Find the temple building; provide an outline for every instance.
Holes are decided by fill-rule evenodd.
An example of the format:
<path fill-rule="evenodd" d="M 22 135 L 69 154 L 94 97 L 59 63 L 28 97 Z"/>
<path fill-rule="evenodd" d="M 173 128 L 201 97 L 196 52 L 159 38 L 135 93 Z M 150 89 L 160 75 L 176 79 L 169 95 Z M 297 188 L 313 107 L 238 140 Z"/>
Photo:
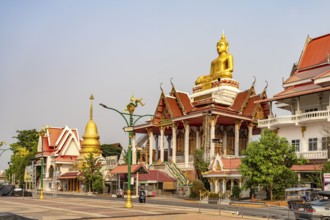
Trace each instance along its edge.
<path fill-rule="evenodd" d="M 235 184 L 241 186 L 243 180 L 238 170 L 242 153 L 254 135 L 260 134 L 260 130 L 257 126 L 259 120 L 266 119 L 269 114 L 269 103 L 255 102 L 267 99 L 266 88 L 260 93 L 255 93 L 255 80 L 248 89 L 241 91 L 237 80 L 233 79 L 234 64 L 232 55 L 228 53 L 229 45 L 223 33 L 217 47 L 218 57 L 211 62 L 210 74 L 199 76 L 192 87 L 192 95 L 178 90 L 171 81 L 172 88 L 167 96 L 161 87 L 160 97 L 153 118 L 144 124 L 134 126 L 134 132 L 132 144 L 133 158 L 133 164 L 144 162 L 152 169 L 162 169 L 176 178 L 181 185 L 188 184 L 198 176 L 202 175 L 207 178 L 211 186 L 211 191 L 224 193 L 231 190 Z M 196 149 L 203 152 L 203 160 L 210 163 L 209 171 L 202 174 L 198 173 L 194 160 L 196 160 Z M 140 157 L 136 158 L 139 151 Z"/>
<path fill-rule="evenodd" d="M 66 188 L 68 190 L 69 185 L 66 183 L 64 184 L 57 180 L 60 175 L 71 171 L 75 164 L 76 159 L 79 157 L 80 153 L 81 147 L 79 139 L 78 130 L 70 128 L 67 126 L 61 128 L 59 127 L 48 127 L 40 132 L 38 146 L 38 154 L 35 156 L 37 160 L 37 166 L 41 167 L 41 157 L 44 161 L 44 165 L 43 186 L 45 191 L 56 189 L 62 189 Z M 78 177 L 76 173 L 74 178 Z M 38 185 L 40 186 L 40 180 Z"/>
<path fill-rule="evenodd" d="M 77 129 L 71 129 L 67 126 L 63 128 L 49 127 L 42 129 L 39 134 L 38 153 L 36 156 L 37 160 L 37 165 L 41 167 L 41 158 L 44 158 L 44 167 L 43 186 L 45 191 L 53 190 L 74 191 L 78 192 L 83 190 L 82 187 L 83 183 L 82 176 L 82 169 L 86 161 L 86 158 L 91 152 L 95 158 L 97 158 L 103 162 L 105 162 L 101 154 L 99 137 L 96 124 L 93 120 L 93 100 L 94 98 L 91 94 L 90 101 L 90 118 L 86 125 L 85 132 L 81 141 L 79 137 Z"/>
<path fill-rule="evenodd" d="M 296 147 L 296 151 L 298 155 L 309 160 L 309 163 L 304 165 L 295 165 L 292 169 L 298 173 L 300 178 L 308 182 L 307 176 L 315 175 L 319 175 L 323 163 L 329 160 L 330 135 L 330 126 L 329 128 L 330 115 L 330 34 L 313 38 L 308 36 L 304 46 L 298 63 L 294 64 L 293 68 L 288 78 L 283 83 L 283 91 L 275 95 L 271 98 L 259 101 L 260 104 L 269 103 L 271 107 L 268 119 L 260 119 L 258 122 L 258 127 L 263 128 L 268 128 L 277 131 L 278 135 L 286 138 L 290 143 Z M 285 110 L 289 113 L 280 116 L 276 116 L 272 113 L 273 103 L 280 109 Z"/>

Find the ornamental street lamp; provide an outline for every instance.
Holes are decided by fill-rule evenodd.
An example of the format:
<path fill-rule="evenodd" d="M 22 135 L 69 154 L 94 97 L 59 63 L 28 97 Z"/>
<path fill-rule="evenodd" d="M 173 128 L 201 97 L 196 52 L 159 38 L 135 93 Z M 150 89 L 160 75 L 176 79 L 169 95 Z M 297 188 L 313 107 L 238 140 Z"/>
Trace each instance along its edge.
<path fill-rule="evenodd" d="M 143 117 L 148 116 L 153 116 L 151 115 L 133 115 L 135 108 L 138 106 L 139 102 L 141 106 L 144 106 L 143 102 L 142 104 L 142 99 L 143 98 L 134 100 L 134 96 L 132 96 L 130 100 L 130 103 L 127 105 L 126 110 L 130 113 L 124 113 L 100 103 L 101 106 L 107 109 L 109 109 L 115 111 L 121 115 L 124 119 L 126 123 L 127 127 L 123 131 L 128 132 L 129 136 L 128 151 L 128 167 L 127 180 L 128 184 L 127 193 L 127 200 L 125 206 L 127 208 L 133 208 L 132 202 L 131 199 L 131 174 L 132 154 L 132 147 L 131 145 L 132 143 L 133 127 L 138 120 Z M 138 118 L 134 121 L 133 122 L 133 117 L 137 117 Z M 129 122 L 127 119 L 125 116 L 129 116 Z"/>
<path fill-rule="evenodd" d="M 41 160 L 41 167 L 40 188 L 41 186 L 40 193 L 40 199 L 43 200 L 44 198 L 43 184 L 44 172 L 44 161 L 43 150 L 44 152 L 43 147 L 43 140 L 42 140 L 44 136 L 47 132 L 48 126 L 44 128 L 44 126 L 39 132 L 39 134 L 41 138 L 41 151 L 42 155 Z"/>
<path fill-rule="evenodd" d="M 0 142 L 0 158 L 4 152 L 8 150 L 10 150 L 10 148 L 5 149 L 1 149 L 2 146 L 7 144 L 5 143 L 7 142 L 1 141 Z"/>

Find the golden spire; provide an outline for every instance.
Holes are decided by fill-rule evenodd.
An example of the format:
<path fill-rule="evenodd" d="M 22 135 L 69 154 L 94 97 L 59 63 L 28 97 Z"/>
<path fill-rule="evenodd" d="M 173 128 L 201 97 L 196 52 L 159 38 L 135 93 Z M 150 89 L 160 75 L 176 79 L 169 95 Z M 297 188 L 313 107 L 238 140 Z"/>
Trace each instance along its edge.
<path fill-rule="evenodd" d="M 90 120 L 93 120 L 93 103 L 94 97 L 91 93 L 90 100 Z"/>
<path fill-rule="evenodd" d="M 91 153 L 92 153 L 95 158 L 99 157 L 101 155 L 100 144 L 97 126 L 95 122 L 93 120 L 93 103 L 94 97 L 92 94 L 90 97 L 90 119 L 87 123 L 85 128 L 85 132 L 83 136 L 83 139 L 79 158 L 78 159 L 78 163 L 79 161 L 78 167 L 81 168 L 83 163 L 83 162 L 90 152 Z"/>

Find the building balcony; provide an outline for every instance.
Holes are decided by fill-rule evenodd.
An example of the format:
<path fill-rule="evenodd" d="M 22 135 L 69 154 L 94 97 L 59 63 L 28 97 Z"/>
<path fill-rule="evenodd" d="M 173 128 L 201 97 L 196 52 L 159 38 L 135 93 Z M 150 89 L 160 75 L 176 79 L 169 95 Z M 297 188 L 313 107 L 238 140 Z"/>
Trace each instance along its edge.
<path fill-rule="evenodd" d="M 301 125 L 305 123 L 308 123 L 318 121 L 330 121 L 330 110 L 325 110 L 323 111 L 317 111 L 298 114 L 292 115 L 280 116 L 274 117 L 270 116 L 270 118 L 262 120 L 258 120 L 258 127 L 261 128 L 267 128 L 278 127 L 282 125 Z"/>
<path fill-rule="evenodd" d="M 306 159 L 328 159 L 328 154 L 327 150 L 322 150 L 318 151 L 314 151 L 302 152 L 297 152 L 298 156 L 303 157 Z"/>

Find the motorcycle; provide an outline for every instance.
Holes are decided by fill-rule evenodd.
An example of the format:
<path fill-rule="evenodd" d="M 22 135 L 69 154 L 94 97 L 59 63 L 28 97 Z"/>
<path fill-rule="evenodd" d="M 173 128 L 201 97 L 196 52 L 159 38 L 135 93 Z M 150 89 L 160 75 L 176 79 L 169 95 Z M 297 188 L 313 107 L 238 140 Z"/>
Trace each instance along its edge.
<path fill-rule="evenodd" d="M 139 193 L 139 202 L 141 203 L 145 203 L 146 201 L 146 194 L 144 190 L 140 190 Z"/>
<path fill-rule="evenodd" d="M 117 189 L 116 194 L 117 198 L 123 198 L 124 197 L 124 193 L 122 189 Z"/>

